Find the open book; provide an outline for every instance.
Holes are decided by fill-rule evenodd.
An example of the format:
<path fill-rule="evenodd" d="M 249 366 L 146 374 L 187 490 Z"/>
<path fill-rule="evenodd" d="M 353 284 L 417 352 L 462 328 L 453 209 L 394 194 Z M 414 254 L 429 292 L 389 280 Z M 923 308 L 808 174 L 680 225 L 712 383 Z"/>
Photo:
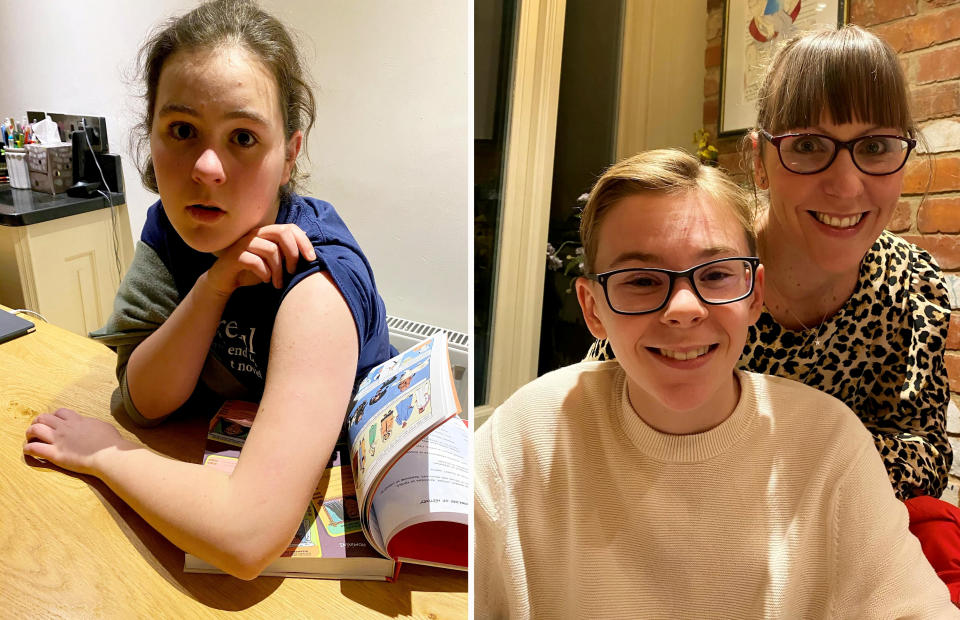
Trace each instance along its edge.
<path fill-rule="evenodd" d="M 457 415 L 461 409 L 454 388 L 445 332 L 439 332 L 433 336 L 373 369 L 359 387 L 347 418 L 347 430 L 363 530 L 371 544 L 382 554 L 395 560 L 467 570 L 467 528 L 470 500 L 469 431 Z"/>
<path fill-rule="evenodd" d="M 343 435 L 334 450 L 296 536 L 282 556 L 267 567 L 262 574 L 321 578 L 391 580 L 395 578 L 401 561 L 406 561 L 465 570 L 467 566 L 467 524 L 470 496 L 469 433 L 458 416 L 460 408 L 453 386 L 445 334 L 441 332 L 373 369 L 361 383 L 348 412 Z M 257 411 L 257 404 L 228 400 L 210 422 L 203 464 L 232 473 Z M 219 569 L 190 554 L 185 554 L 185 572 L 221 573 Z"/>

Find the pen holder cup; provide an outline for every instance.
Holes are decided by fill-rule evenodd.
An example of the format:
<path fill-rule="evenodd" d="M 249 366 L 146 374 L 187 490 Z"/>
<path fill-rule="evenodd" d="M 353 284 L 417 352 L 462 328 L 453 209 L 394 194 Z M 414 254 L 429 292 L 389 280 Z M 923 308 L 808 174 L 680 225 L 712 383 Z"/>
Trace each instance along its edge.
<path fill-rule="evenodd" d="M 5 148 L 5 154 L 11 187 L 15 189 L 30 189 L 30 180 L 26 156 L 26 149 L 22 148 Z"/>

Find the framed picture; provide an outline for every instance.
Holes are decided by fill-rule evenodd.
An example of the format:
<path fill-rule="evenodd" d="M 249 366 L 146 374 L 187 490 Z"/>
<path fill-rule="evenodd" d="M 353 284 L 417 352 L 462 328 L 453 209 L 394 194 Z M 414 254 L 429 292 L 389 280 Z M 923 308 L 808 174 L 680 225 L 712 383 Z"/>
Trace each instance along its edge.
<path fill-rule="evenodd" d="M 722 73 L 720 87 L 720 101 L 719 136 L 727 136 L 741 134 L 754 123 L 756 116 L 756 96 L 765 70 L 779 44 L 797 32 L 826 27 L 839 27 L 847 22 L 847 0 L 726 0 L 723 27 Z"/>

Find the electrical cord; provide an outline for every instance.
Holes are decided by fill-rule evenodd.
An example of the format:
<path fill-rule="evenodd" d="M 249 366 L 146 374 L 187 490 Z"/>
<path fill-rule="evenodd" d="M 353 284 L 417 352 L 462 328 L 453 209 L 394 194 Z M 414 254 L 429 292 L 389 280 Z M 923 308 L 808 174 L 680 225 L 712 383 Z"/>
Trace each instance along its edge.
<path fill-rule="evenodd" d="M 23 313 L 32 315 L 37 317 L 45 322 L 48 322 L 44 316 L 37 312 L 28 309 L 24 309 L 16 309 L 10 310 L 10 313 L 13 314 Z"/>
<path fill-rule="evenodd" d="M 105 198 L 110 206 L 111 224 L 115 264 L 119 283 L 122 279 L 122 268 L 119 253 L 119 247 L 118 224 L 116 211 L 112 199 L 111 191 L 98 160 L 95 155 L 93 149 L 86 127 L 85 119 L 81 116 L 80 125 L 85 139 L 99 173 L 101 180 L 106 191 L 98 190 L 98 193 Z"/>
<path fill-rule="evenodd" d="M 119 224 L 117 220 L 117 216 L 110 194 L 102 191 L 98 190 L 99 194 L 106 198 L 110 205 L 111 221 L 111 228 L 114 250 L 115 267 L 116 267 L 118 278 L 118 283 L 122 278 L 122 268 L 119 253 L 119 243 L 118 228 Z"/>

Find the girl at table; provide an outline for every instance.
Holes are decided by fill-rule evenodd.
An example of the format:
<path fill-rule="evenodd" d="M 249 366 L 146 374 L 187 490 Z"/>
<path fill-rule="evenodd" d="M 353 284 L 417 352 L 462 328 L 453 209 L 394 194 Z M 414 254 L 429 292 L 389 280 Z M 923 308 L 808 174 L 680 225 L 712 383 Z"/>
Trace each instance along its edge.
<path fill-rule="evenodd" d="M 819 390 L 785 379 L 736 369 L 750 326 L 760 316 L 765 275 L 757 257 L 749 197 L 724 174 L 680 150 L 646 152 L 610 167 L 592 189 L 581 219 L 586 275 L 575 282 L 586 325 L 596 337 L 608 338 L 617 360 L 575 364 L 542 376 L 510 397 L 475 434 L 475 599 L 477 617 L 598 618 L 826 618 L 960 618 L 907 526 L 907 511 L 895 497 L 869 433 L 845 404 Z"/>
<path fill-rule="evenodd" d="M 122 438 L 114 427 L 64 409 L 39 416 L 28 429 L 24 453 L 78 472 L 98 476 L 172 543 L 240 578 L 254 578 L 289 545 L 336 441 L 356 379 L 391 356 L 383 306 L 367 260 L 331 204 L 294 193 L 300 174 L 296 158 L 314 120 L 315 104 L 296 49 L 283 24 L 247 0 L 215 0 L 171 21 L 154 33 L 141 50 L 146 106 L 141 128 L 150 153 L 141 166 L 143 182 L 161 197 L 149 210 L 134 260 L 119 289 L 113 317 L 93 336 L 117 349 L 120 389 L 127 413 L 138 424 L 156 424 L 201 392 L 258 401 L 261 405 L 236 469 L 228 476 L 202 466 L 170 460 Z"/>
<path fill-rule="evenodd" d="M 944 428 L 949 396 L 944 354 L 949 318 L 949 301 L 939 268 L 928 253 L 884 230 L 899 200 L 905 165 L 919 134 L 910 113 L 908 88 L 896 52 L 874 35 L 854 25 L 842 29 L 799 35 L 786 42 L 774 57 L 760 89 L 757 125 L 749 134 L 749 158 L 756 187 L 767 195 L 756 222 L 759 254 L 768 276 L 765 306 L 745 345 L 741 367 L 801 381 L 844 400 L 870 430 L 898 498 L 907 501 L 913 525 L 938 520 L 939 528 L 914 527 L 928 556 L 950 587 L 954 602 L 960 594 L 960 511 L 936 499 L 944 490 L 953 453 Z M 605 358 L 602 342 L 588 357 Z"/>

